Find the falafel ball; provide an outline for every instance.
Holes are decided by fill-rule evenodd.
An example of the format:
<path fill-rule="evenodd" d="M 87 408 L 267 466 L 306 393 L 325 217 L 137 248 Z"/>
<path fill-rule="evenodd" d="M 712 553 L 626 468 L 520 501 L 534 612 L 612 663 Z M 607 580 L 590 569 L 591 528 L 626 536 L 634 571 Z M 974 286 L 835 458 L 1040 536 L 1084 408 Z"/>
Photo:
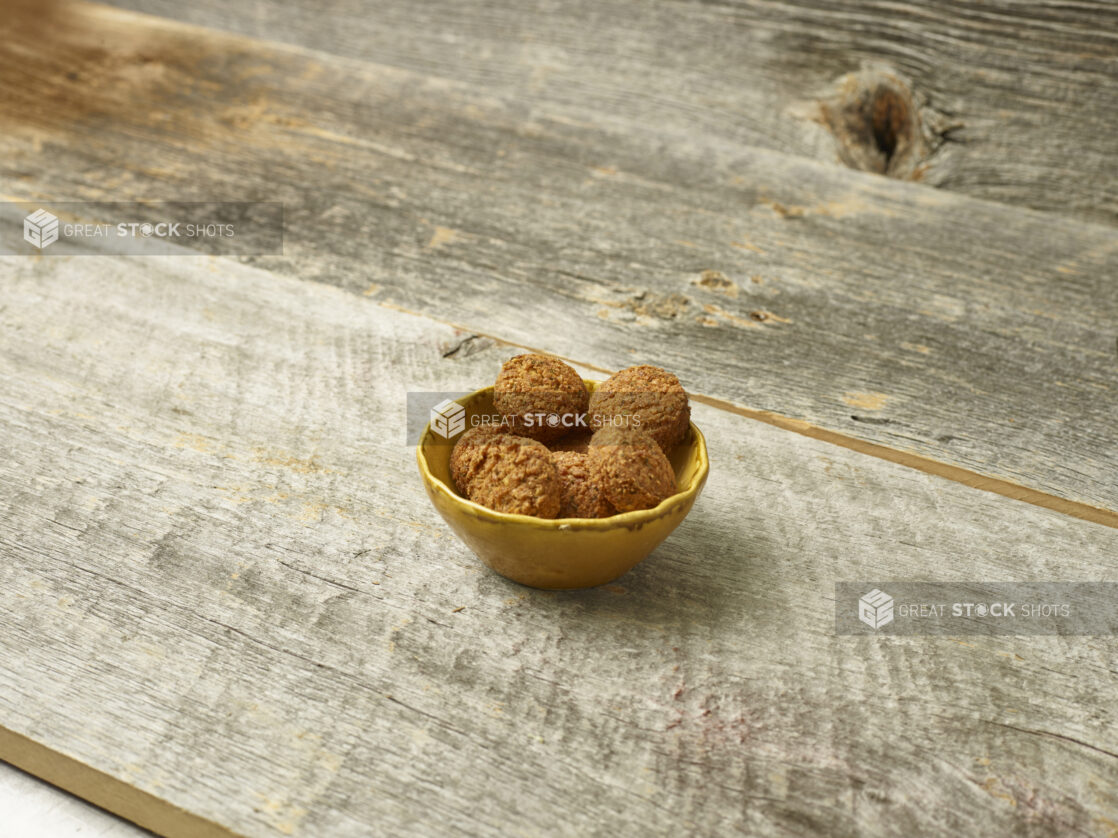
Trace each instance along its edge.
<path fill-rule="evenodd" d="M 591 441 L 587 461 L 590 470 L 608 501 L 620 512 L 651 508 L 676 492 L 675 475 L 671 465 L 658 442 L 645 431 L 631 427 L 609 426 L 595 432 Z"/>
<path fill-rule="evenodd" d="M 571 417 L 586 413 L 589 397 L 584 382 L 573 368 L 554 357 L 536 354 L 522 354 L 509 359 L 503 366 L 496 380 L 493 393 L 494 407 L 507 421 L 513 433 L 546 442 L 562 437 L 570 428 Z"/>
<path fill-rule="evenodd" d="M 614 509 L 605 497 L 596 478 L 590 471 L 585 454 L 568 451 L 552 452 L 552 458 L 558 472 L 560 491 L 560 508 L 557 518 L 603 518 L 614 514 Z"/>
<path fill-rule="evenodd" d="M 587 454 L 590 440 L 593 433 L 586 429 L 581 429 L 570 432 L 565 436 L 558 440 L 548 443 L 548 447 L 553 453 L 560 452 L 573 452 L 581 454 Z"/>
<path fill-rule="evenodd" d="M 469 482 L 478 462 L 481 443 L 494 436 L 507 430 L 498 425 L 486 424 L 470 428 L 457 441 L 451 453 L 449 464 L 451 477 L 460 494 L 467 496 Z"/>
<path fill-rule="evenodd" d="M 560 489 L 557 469 L 551 458 L 551 453 L 542 443 L 525 437 L 501 433 L 484 438 L 478 443 L 475 462 L 467 482 L 468 498 L 495 511 L 536 516 L 542 518 L 556 518 L 560 507 Z"/>
<path fill-rule="evenodd" d="M 597 386 L 589 401 L 588 422 L 591 429 L 599 430 L 610 425 L 624 425 L 637 427 L 651 435 L 665 453 L 669 453 L 673 446 L 684 439 L 689 429 L 690 409 L 687 395 L 676 376 L 660 368 L 647 365 L 639 365 L 622 370 Z"/>

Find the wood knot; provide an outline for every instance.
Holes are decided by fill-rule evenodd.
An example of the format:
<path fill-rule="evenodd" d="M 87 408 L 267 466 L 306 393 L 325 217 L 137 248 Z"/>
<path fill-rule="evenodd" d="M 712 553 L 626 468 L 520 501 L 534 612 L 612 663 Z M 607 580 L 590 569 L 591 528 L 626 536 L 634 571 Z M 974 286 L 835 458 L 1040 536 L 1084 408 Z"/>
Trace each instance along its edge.
<path fill-rule="evenodd" d="M 849 167 L 901 179 L 919 179 L 923 171 L 922 165 L 931 150 L 923 121 L 923 103 L 919 101 L 906 81 L 895 72 L 879 69 L 867 69 L 838 79 L 836 93 L 820 102 L 821 120 L 837 139 L 840 160 Z"/>

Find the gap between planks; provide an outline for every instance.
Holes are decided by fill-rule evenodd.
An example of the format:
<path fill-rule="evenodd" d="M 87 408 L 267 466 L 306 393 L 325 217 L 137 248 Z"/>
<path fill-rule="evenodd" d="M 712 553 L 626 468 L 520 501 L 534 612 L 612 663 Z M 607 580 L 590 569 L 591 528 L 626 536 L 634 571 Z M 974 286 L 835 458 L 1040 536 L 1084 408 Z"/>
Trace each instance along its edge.
<path fill-rule="evenodd" d="M 769 425 L 956 482 L 978 490 L 990 492 L 1090 522 L 1118 529 L 1118 512 L 1059 497 L 1006 480 L 982 474 L 926 456 L 867 441 L 774 412 L 738 405 L 725 400 L 688 391 L 689 397 L 700 403 Z M 614 371 L 587 362 L 516 342 L 463 325 L 383 301 L 382 307 L 430 320 L 509 346 L 557 357 L 610 376 Z"/>

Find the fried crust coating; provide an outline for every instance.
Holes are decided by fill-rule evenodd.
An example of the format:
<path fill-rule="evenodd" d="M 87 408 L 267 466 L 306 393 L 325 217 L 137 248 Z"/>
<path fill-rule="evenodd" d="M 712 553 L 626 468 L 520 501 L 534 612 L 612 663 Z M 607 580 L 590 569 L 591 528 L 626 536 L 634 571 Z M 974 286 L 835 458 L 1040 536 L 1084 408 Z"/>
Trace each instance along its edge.
<path fill-rule="evenodd" d="M 497 434 L 480 441 L 467 488 L 469 499 L 496 511 L 534 516 L 542 518 L 556 518 L 560 507 L 560 489 L 557 469 L 551 458 L 551 453 L 542 443 L 525 437 L 508 434 Z"/>
<path fill-rule="evenodd" d="M 495 408 L 506 419 L 513 433 L 546 442 L 560 438 L 570 430 L 570 418 L 565 425 L 562 419 L 584 414 L 588 408 L 589 395 L 584 383 L 574 368 L 553 357 L 536 354 L 522 354 L 509 359 L 503 366 L 495 382 L 493 399 Z"/>
<path fill-rule="evenodd" d="M 690 420 L 690 407 L 687 395 L 676 376 L 658 367 L 642 365 L 622 370 L 597 386 L 589 401 L 588 422 L 592 429 L 600 430 L 612 425 L 622 425 L 639 428 L 652 436 L 666 454 L 687 436 Z"/>
<path fill-rule="evenodd" d="M 592 438 L 587 459 L 588 466 L 608 501 L 620 512 L 651 508 L 676 492 L 675 476 L 671 465 L 657 441 L 649 434 L 639 429 L 619 427 L 606 427 L 596 432 Z"/>
<path fill-rule="evenodd" d="M 603 518 L 614 514 L 615 510 L 606 498 L 598 481 L 589 468 L 586 454 L 568 451 L 552 452 L 552 458 L 558 472 L 561 500 L 558 518 Z"/>

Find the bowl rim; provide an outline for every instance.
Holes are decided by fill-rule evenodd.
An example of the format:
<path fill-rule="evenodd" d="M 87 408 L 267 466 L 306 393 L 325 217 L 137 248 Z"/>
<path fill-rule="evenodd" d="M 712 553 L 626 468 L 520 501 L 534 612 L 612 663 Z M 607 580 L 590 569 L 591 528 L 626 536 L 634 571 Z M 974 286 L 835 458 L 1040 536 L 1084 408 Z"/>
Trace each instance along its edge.
<path fill-rule="evenodd" d="M 620 513 L 604 518 L 561 518 L 549 519 L 521 514 L 496 511 L 463 497 L 431 472 L 424 451 L 424 445 L 432 431 L 428 422 L 420 435 L 415 447 L 418 466 L 425 484 L 444 496 L 453 504 L 470 511 L 477 517 L 497 522 L 513 523 L 557 530 L 577 529 L 611 529 L 615 527 L 629 527 L 659 518 L 675 505 L 693 498 L 702 489 L 709 472 L 709 465 L 705 437 L 693 421 L 689 423 L 698 466 L 688 485 L 651 508 Z M 463 405 L 493 389 L 493 384 L 453 400 Z M 602 382 L 583 378 L 587 385 L 596 385 Z"/>

